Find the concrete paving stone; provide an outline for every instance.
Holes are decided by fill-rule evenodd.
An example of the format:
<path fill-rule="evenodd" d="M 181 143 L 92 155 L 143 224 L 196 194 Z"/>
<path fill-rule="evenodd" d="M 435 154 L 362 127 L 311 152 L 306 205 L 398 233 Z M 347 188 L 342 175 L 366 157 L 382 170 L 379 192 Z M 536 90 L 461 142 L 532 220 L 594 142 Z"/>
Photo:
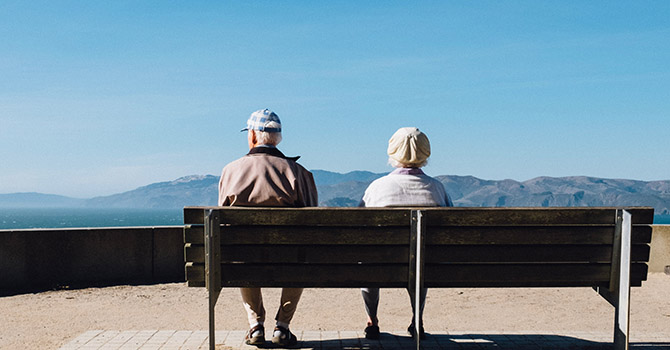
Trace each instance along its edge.
<path fill-rule="evenodd" d="M 313 349 L 317 350 L 321 349 L 321 341 L 319 340 L 307 340 L 305 341 L 299 341 L 298 345 L 300 349 Z"/>
<path fill-rule="evenodd" d="M 93 349 L 99 349 L 106 345 L 103 344 L 95 343 L 91 344 L 86 344 L 80 347 L 80 349 L 84 350 Z"/>
<path fill-rule="evenodd" d="M 588 340 L 603 342 L 613 342 L 613 334 L 605 333 L 592 332 L 588 332 Z"/>
<path fill-rule="evenodd" d="M 319 331 L 303 331 L 300 340 L 310 341 L 313 340 L 321 340 L 321 332 Z"/>
<path fill-rule="evenodd" d="M 424 350 L 441 350 L 442 348 L 441 346 L 437 345 L 427 345 L 421 344 L 421 349 Z"/>
<path fill-rule="evenodd" d="M 230 331 L 227 336 L 222 341 L 217 339 L 216 344 L 220 344 L 226 347 L 232 347 L 236 349 L 240 348 L 244 343 L 244 337 L 247 331 Z M 215 336 L 216 338 L 216 333 Z"/>
<path fill-rule="evenodd" d="M 398 341 L 398 343 L 400 346 L 409 348 L 410 347 L 415 347 L 416 345 L 416 343 L 414 341 L 410 340 L 403 340 L 405 339 Z"/>
<path fill-rule="evenodd" d="M 302 338 L 303 334 L 304 331 L 300 330 L 295 330 L 291 329 L 290 332 L 294 334 L 299 341 Z M 266 338 L 269 338 L 271 341 L 271 336 L 267 335 L 266 334 Z"/>
<path fill-rule="evenodd" d="M 190 337 L 194 332 L 190 331 L 175 331 L 171 336 L 170 338 L 173 339 L 186 339 Z"/>
<path fill-rule="evenodd" d="M 496 343 L 497 347 L 498 345 L 498 349 L 507 350 L 518 349 L 518 347 L 511 343 L 507 342 Z"/>
<path fill-rule="evenodd" d="M 105 332 L 102 330 L 91 330 L 93 331 L 88 331 L 84 333 L 83 333 L 71 341 L 71 343 L 78 344 L 85 344 L 91 340 L 97 337 L 100 333 Z"/>
<path fill-rule="evenodd" d="M 170 339 L 176 332 L 175 330 L 159 330 L 151 336 L 151 337 L 148 341 L 148 342 L 153 343 L 164 343 Z"/>
<path fill-rule="evenodd" d="M 440 349 L 454 350 L 459 349 L 463 349 L 460 344 L 456 343 L 447 343 L 441 345 Z"/>
<path fill-rule="evenodd" d="M 474 343 L 476 343 L 486 345 L 494 344 L 495 342 L 492 340 L 487 338 L 480 335 L 471 335 L 471 338 Z"/>
<path fill-rule="evenodd" d="M 124 341 L 124 342 L 131 338 L 136 334 L 139 332 L 135 330 L 131 330 L 133 331 L 122 331 L 113 338 L 113 341 L 117 341 L 117 339 L 120 339 Z"/>
<path fill-rule="evenodd" d="M 185 343 L 186 344 L 197 344 L 208 343 L 209 336 L 208 332 L 193 332 L 187 339 Z M 222 339 L 220 338 L 216 338 L 217 337 L 217 333 L 215 333 L 215 340 L 216 339 Z M 227 332 L 223 338 L 224 340 L 227 336 Z"/>
<path fill-rule="evenodd" d="M 469 337 L 455 337 L 450 339 L 451 342 L 462 344 L 475 343 L 474 339 L 473 339 Z"/>
<path fill-rule="evenodd" d="M 509 344 L 513 344 L 514 346 L 521 347 L 528 347 L 535 346 L 539 345 L 535 342 L 528 340 L 524 340 L 518 339 L 520 340 L 516 340 L 509 342 Z"/>
<path fill-rule="evenodd" d="M 571 332 L 562 334 L 540 333 L 495 332 L 453 333 L 445 330 L 431 333 L 422 343 L 423 350 L 436 350 L 453 349 L 470 350 L 493 349 L 536 350 L 552 349 L 557 350 L 575 349 L 584 350 L 611 350 L 612 346 L 611 334 L 607 333 L 581 332 Z M 62 350 L 185 350 L 208 349 L 208 331 L 160 330 L 126 331 L 108 331 L 94 330 L 85 332 L 60 348 Z M 406 335 L 404 331 L 398 331 L 383 333 L 379 341 L 365 339 L 362 331 L 300 331 L 295 333 L 301 341 L 299 348 L 307 350 L 378 350 L 413 349 L 415 344 L 413 339 Z M 215 335 L 217 342 L 217 350 L 254 350 L 258 348 L 243 344 L 245 331 L 217 331 Z M 670 334 L 644 334 L 638 333 L 636 340 L 631 343 L 631 350 L 649 350 L 670 349 Z"/>
<path fill-rule="evenodd" d="M 208 342 L 204 341 L 206 342 L 188 342 L 182 345 L 181 348 L 184 349 L 191 349 L 208 348 Z"/>
<path fill-rule="evenodd" d="M 167 346 L 180 346 L 184 344 L 187 340 L 189 336 L 179 335 L 175 334 L 165 341 L 164 345 Z"/>
<path fill-rule="evenodd" d="M 214 331 L 214 337 L 223 339 L 229 336 L 231 331 Z M 245 331 L 241 331 L 242 333 L 242 338 L 244 338 L 244 335 L 247 334 Z M 209 333 L 207 333 L 206 337 L 209 337 Z"/>
<path fill-rule="evenodd" d="M 421 341 L 422 346 L 439 346 L 440 344 L 435 336 L 428 336 L 426 339 Z"/>
<path fill-rule="evenodd" d="M 146 337 L 148 338 L 152 336 L 158 332 L 158 330 L 141 330 L 136 333 L 137 338 L 138 337 Z"/>
<path fill-rule="evenodd" d="M 84 346 L 93 347 L 98 346 L 98 347 L 108 342 L 109 340 L 110 339 L 99 338 L 95 338 L 84 344 Z"/>
<path fill-rule="evenodd" d="M 443 336 L 438 336 L 434 337 L 435 341 L 439 344 L 443 346 L 447 344 L 451 344 L 458 343 L 454 341 L 453 335 L 445 335 Z"/>
<path fill-rule="evenodd" d="M 120 350 L 136 350 L 138 349 L 138 345 L 132 344 L 125 344 L 118 348 Z"/>
<path fill-rule="evenodd" d="M 208 349 L 208 345 L 192 345 L 184 344 L 178 349 L 183 350 L 195 350 L 204 349 Z"/>
<path fill-rule="evenodd" d="M 345 348 L 356 347 L 360 347 L 360 340 L 357 332 L 355 331 L 340 331 L 339 333 L 339 337 L 341 344 L 342 347 Z"/>
<path fill-rule="evenodd" d="M 398 346 L 400 345 L 397 339 L 393 338 L 394 337 L 384 339 L 383 336 L 381 339 L 380 337 L 379 344 L 384 348 L 388 348 L 394 346 Z"/>
<path fill-rule="evenodd" d="M 321 339 L 324 340 L 339 339 L 339 332 L 337 331 L 322 331 L 321 334 Z"/>
<path fill-rule="evenodd" d="M 380 339 L 376 342 L 379 344 L 383 347 L 399 344 L 397 340 L 393 337 L 380 337 Z"/>
<path fill-rule="evenodd" d="M 358 339 L 359 335 L 357 331 L 339 331 L 339 335 L 341 339 Z"/>
<path fill-rule="evenodd" d="M 319 343 L 320 349 L 333 349 L 336 348 L 341 350 L 342 346 L 338 339 L 329 339 L 325 340 L 321 340 Z"/>
<path fill-rule="evenodd" d="M 361 337 L 360 340 L 361 347 L 366 348 L 380 348 L 382 347 L 380 342 L 377 340 L 365 339 L 367 338 Z"/>
<path fill-rule="evenodd" d="M 104 331 L 98 334 L 95 339 L 105 339 L 106 341 L 110 341 L 120 334 L 122 333 L 119 331 L 111 330 L 107 330 L 109 331 Z"/>
<path fill-rule="evenodd" d="M 160 349 L 160 345 L 156 344 L 146 344 L 146 343 L 144 344 L 137 349 L 140 350 L 158 350 Z"/>

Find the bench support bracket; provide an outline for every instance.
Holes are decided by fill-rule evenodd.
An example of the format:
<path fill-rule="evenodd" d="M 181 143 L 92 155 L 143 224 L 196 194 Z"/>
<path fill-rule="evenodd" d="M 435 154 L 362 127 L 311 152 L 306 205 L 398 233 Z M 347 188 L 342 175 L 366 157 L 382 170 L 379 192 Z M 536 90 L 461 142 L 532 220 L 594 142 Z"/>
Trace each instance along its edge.
<path fill-rule="evenodd" d="M 421 210 L 411 210 L 411 225 L 410 248 L 409 254 L 410 258 L 408 291 L 409 291 L 413 305 L 414 313 L 414 319 L 413 323 L 415 328 L 414 330 L 416 345 L 416 349 L 420 350 L 420 335 L 419 331 L 421 326 L 421 322 L 420 318 L 421 312 L 421 291 L 424 287 L 424 249 L 425 245 L 424 240 L 425 227 L 426 227 Z"/>
<path fill-rule="evenodd" d="M 599 287 L 595 288 L 599 294 L 615 307 L 614 332 L 614 350 L 629 350 L 629 326 L 630 304 L 630 282 L 631 248 L 632 216 L 627 210 L 617 210 L 615 231 L 614 236 L 610 284 L 609 288 Z"/>
<path fill-rule="evenodd" d="M 220 215 L 218 210 L 207 209 L 204 213 L 205 219 L 204 236 L 205 234 L 205 275 L 206 287 L 208 291 L 209 310 L 209 350 L 215 350 L 215 306 L 221 290 L 221 284 L 220 227 Z"/>

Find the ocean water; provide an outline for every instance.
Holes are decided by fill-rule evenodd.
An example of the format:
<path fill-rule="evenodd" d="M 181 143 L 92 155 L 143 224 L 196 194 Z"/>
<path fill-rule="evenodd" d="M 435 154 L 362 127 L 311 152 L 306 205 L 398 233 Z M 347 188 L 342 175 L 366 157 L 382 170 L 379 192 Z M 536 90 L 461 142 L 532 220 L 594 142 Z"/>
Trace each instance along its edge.
<path fill-rule="evenodd" d="M 147 226 L 183 225 L 183 209 L 101 209 L 79 208 L 68 209 L 56 208 L 32 209 L 12 209 L 0 208 L 0 229 L 58 228 L 93 227 Z M 670 224 L 670 216 L 664 216 L 656 215 L 654 219 L 654 224 Z"/>
<path fill-rule="evenodd" d="M 0 229 L 58 228 L 93 227 L 145 226 L 183 225 L 183 209 L 128 209 L 74 208 L 70 209 L 56 208 L 28 209 L 12 209 L 0 208 Z"/>

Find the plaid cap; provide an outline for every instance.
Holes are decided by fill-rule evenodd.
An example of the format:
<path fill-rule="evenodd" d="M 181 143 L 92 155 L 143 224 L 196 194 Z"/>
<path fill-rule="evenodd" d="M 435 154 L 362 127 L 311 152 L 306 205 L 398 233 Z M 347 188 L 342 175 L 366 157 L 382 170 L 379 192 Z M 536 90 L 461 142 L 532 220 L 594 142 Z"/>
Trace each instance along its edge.
<path fill-rule="evenodd" d="M 279 117 L 273 112 L 268 109 L 262 109 L 252 113 L 247 121 L 247 127 L 240 131 L 255 130 L 267 132 L 281 132 L 281 123 Z"/>

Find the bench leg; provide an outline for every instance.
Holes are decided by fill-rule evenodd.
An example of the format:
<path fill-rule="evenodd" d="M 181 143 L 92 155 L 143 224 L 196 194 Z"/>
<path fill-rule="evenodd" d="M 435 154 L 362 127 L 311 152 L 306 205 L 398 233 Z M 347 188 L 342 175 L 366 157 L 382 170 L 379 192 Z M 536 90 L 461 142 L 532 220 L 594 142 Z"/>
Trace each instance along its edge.
<path fill-rule="evenodd" d="M 416 349 L 420 350 L 420 332 L 421 322 L 420 318 L 421 302 L 420 303 L 421 290 L 424 286 L 423 277 L 424 259 L 423 255 L 425 244 L 424 242 L 425 222 L 422 218 L 423 214 L 420 210 L 413 210 L 411 213 L 411 223 L 410 254 L 409 283 L 408 289 L 414 308 L 414 330 L 416 345 Z"/>
<path fill-rule="evenodd" d="M 614 350 L 629 350 L 629 326 L 630 304 L 630 275 L 631 253 L 631 235 L 632 225 L 631 214 L 625 210 L 617 210 L 617 223 L 615 231 L 613 256 L 612 261 L 612 268 L 611 281 L 609 289 L 599 287 L 595 290 L 615 307 L 614 332 Z"/>
<path fill-rule="evenodd" d="M 209 335 L 209 350 L 215 350 L 215 306 L 219 296 L 221 288 L 221 273 L 220 268 L 221 264 L 220 253 L 220 220 L 218 211 L 208 209 L 204 211 L 205 221 L 204 233 L 205 237 L 205 263 L 206 285 L 208 292 Z"/>
<path fill-rule="evenodd" d="M 209 303 L 209 350 L 215 350 L 215 306 L 219 295 L 219 291 L 214 291 L 210 290 L 208 295 Z"/>
<path fill-rule="evenodd" d="M 617 211 L 617 231 L 621 231 L 620 241 L 619 276 L 617 290 L 617 302 L 615 318 L 615 323 L 614 344 L 615 350 L 628 350 L 629 346 L 629 326 L 630 304 L 630 276 L 631 254 L 631 244 L 632 218 L 630 213 L 625 210 Z"/>

